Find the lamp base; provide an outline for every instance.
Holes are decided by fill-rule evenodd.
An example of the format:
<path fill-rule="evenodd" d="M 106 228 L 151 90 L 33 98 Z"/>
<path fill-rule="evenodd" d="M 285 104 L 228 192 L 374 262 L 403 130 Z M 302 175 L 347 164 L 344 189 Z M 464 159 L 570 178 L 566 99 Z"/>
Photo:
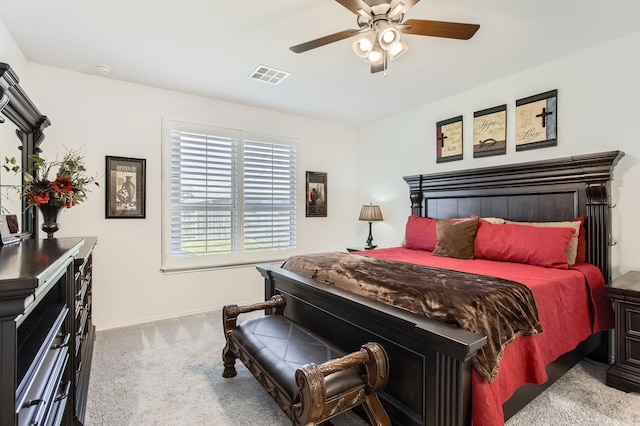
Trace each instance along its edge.
<path fill-rule="evenodd" d="M 369 224 L 369 234 L 367 239 L 366 242 L 365 250 L 370 249 L 377 247 L 376 245 L 372 245 L 373 238 L 372 235 L 372 222 L 368 222 Z"/>

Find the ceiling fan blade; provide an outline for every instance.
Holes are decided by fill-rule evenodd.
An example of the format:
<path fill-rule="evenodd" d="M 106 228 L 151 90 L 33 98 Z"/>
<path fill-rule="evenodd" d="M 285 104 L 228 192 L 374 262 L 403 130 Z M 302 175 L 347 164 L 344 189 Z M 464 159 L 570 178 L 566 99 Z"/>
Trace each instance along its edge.
<path fill-rule="evenodd" d="M 348 38 L 360 33 L 362 30 L 353 29 L 349 29 L 313 40 L 294 46 L 290 47 L 290 50 L 296 53 L 300 53 L 335 42 Z"/>
<path fill-rule="evenodd" d="M 379 64 L 371 64 L 371 72 L 372 74 L 380 72 L 385 70 L 385 66 L 384 61 Z"/>
<path fill-rule="evenodd" d="M 412 19 L 403 22 L 403 25 L 411 25 L 411 28 L 401 28 L 401 31 L 406 34 L 411 34 L 427 36 L 439 37 L 466 40 L 470 39 L 480 27 L 478 24 L 471 24 L 437 21 Z"/>
<path fill-rule="evenodd" d="M 355 14 L 358 14 L 358 9 L 363 9 L 368 12 L 370 12 L 370 6 L 366 4 L 363 0 L 336 0 L 337 2 Z"/>

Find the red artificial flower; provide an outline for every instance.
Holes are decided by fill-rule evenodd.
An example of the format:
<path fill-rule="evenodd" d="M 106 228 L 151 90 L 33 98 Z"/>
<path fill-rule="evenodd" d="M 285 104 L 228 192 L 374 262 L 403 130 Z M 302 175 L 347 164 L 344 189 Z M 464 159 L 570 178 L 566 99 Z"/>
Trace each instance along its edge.
<path fill-rule="evenodd" d="M 47 204 L 50 198 L 48 193 L 40 194 L 33 193 L 32 195 L 34 203 L 37 205 Z"/>
<path fill-rule="evenodd" d="M 63 177 L 60 177 L 50 184 L 53 190 L 62 193 L 67 193 L 71 192 L 73 188 L 73 184 L 71 180 L 67 178 Z"/>
<path fill-rule="evenodd" d="M 71 208 L 71 207 L 76 205 L 77 204 L 75 199 L 68 199 L 65 203 L 65 208 Z"/>

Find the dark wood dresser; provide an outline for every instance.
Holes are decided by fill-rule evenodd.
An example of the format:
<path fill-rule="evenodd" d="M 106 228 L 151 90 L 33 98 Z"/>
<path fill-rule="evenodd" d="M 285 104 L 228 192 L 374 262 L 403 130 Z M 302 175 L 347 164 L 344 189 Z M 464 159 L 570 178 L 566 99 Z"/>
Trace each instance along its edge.
<path fill-rule="evenodd" d="M 615 318 L 615 331 L 614 335 L 615 361 L 606 373 L 606 384 L 627 392 L 640 392 L 640 272 L 633 271 L 627 273 L 615 280 L 607 290 L 614 304 Z"/>
<path fill-rule="evenodd" d="M 37 239 L 24 240 L 18 244 L 0 247 L 0 426 L 17 425 L 67 425 L 82 424 L 93 348 L 94 330 L 91 320 L 91 264 L 96 238 L 61 238 L 41 240 Z"/>

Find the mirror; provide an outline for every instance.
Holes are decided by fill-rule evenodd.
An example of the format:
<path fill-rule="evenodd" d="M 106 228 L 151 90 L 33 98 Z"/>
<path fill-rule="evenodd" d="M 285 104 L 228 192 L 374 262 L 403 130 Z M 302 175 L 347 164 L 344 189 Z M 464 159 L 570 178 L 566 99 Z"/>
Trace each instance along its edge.
<path fill-rule="evenodd" d="M 9 214 L 17 215 L 20 232 L 24 229 L 22 222 L 22 200 L 20 196 L 19 191 L 22 181 L 20 173 L 8 172 L 0 167 L 0 213 L 4 215 Z M 0 151 L 1 155 L 0 159 L 3 165 L 6 157 L 10 158 L 13 157 L 18 161 L 18 165 L 22 166 L 21 145 L 15 134 L 16 126 L 3 116 L 0 119 L 5 118 L 4 123 L 0 123 Z"/>
<path fill-rule="evenodd" d="M 32 166 L 29 156 L 40 153 L 39 146 L 44 138 L 43 130 L 50 125 L 49 119 L 40 113 L 20 86 L 18 77 L 8 64 L 0 62 L 0 121 L 4 121 L 0 126 L 0 147 L 1 159 L 4 165 L 4 157 L 15 157 L 22 169 L 28 169 Z M 5 209 L 11 213 L 19 216 L 20 228 L 23 234 L 29 235 L 33 238 L 37 237 L 37 215 L 31 213 L 31 209 L 27 209 L 26 203 L 14 189 L 2 187 L 0 197 L 0 210 Z M 0 185 L 23 185 L 22 174 L 5 173 L 3 169 L 0 179 Z"/>

